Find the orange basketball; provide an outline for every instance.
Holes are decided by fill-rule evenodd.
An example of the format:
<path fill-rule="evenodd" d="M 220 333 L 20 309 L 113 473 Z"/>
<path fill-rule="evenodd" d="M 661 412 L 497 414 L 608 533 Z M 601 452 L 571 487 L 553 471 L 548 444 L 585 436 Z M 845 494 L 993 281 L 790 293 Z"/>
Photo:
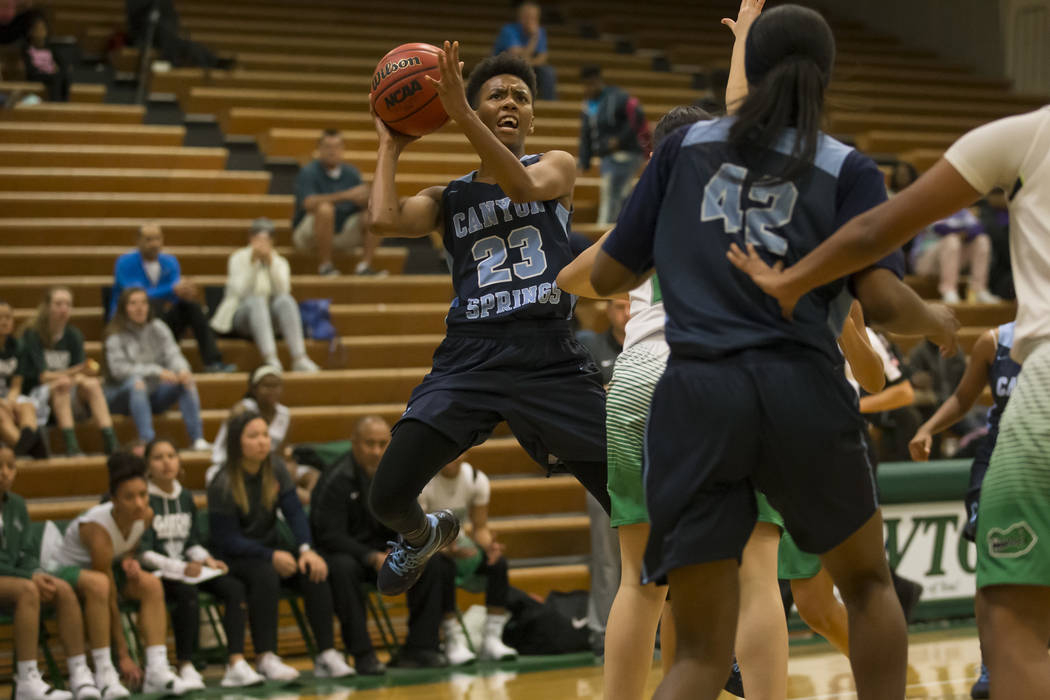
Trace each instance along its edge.
<path fill-rule="evenodd" d="M 408 135 L 421 136 L 435 131 L 447 122 L 448 117 L 433 86 L 423 77 L 428 74 L 435 79 L 439 77 L 437 57 L 441 49 L 425 43 L 411 43 L 399 46 L 384 56 L 377 66 L 372 79 L 370 96 L 376 113 L 390 128 Z"/>

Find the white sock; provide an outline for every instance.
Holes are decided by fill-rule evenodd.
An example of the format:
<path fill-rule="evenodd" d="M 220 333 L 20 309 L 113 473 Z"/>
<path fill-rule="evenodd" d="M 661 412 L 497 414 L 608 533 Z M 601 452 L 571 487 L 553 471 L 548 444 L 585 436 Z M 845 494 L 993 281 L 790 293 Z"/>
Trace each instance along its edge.
<path fill-rule="evenodd" d="M 83 654 L 67 657 L 67 665 L 69 672 L 71 678 L 84 673 L 89 672 L 85 654 Z"/>
<path fill-rule="evenodd" d="M 34 672 L 38 672 L 37 662 L 34 658 L 30 660 L 17 662 L 17 675 L 20 680 L 24 680 L 28 679 L 29 675 Z"/>
<path fill-rule="evenodd" d="M 115 670 L 112 663 L 111 652 L 110 647 L 107 646 L 91 650 L 96 676 L 100 676 L 104 671 Z"/>
<path fill-rule="evenodd" d="M 165 670 L 169 668 L 167 653 L 167 649 L 165 645 L 154 645 L 146 648 L 146 670 Z"/>

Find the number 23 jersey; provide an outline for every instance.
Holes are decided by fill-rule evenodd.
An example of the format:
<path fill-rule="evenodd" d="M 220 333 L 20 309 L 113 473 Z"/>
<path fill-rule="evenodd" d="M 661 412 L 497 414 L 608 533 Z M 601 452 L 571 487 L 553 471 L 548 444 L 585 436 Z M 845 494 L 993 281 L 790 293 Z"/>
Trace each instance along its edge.
<path fill-rule="evenodd" d="M 576 298 L 556 286 L 557 273 L 575 257 L 569 241 L 570 212 L 557 200 L 514 204 L 498 184 L 475 182 L 476 171 L 449 183 L 442 195 L 444 241 L 456 293 L 446 319 L 448 328 L 486 327 L 497 333 L 500 324 L 518 320 L 567 320 L 571 317 Z M 526 155 L 520 161 L 527 167 L 539 161 L 540 155 Z"/>

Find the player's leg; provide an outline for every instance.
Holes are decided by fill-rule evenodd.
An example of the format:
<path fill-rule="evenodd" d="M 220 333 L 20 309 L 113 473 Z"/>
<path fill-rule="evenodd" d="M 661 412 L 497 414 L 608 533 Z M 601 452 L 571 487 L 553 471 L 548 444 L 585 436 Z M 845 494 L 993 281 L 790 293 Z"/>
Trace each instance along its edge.
<path fill-rule="evenodd" d="M 743 681 L 746 697 L 755 700 L 784 698 L 787 692 L 788 639 L 786 622 L 782 614 L 782 605 L 777 578 L 777 556 L 781 529 L 773 523 L 759 521 L 755 526 L 744 550 L 739 573 L 739 608 L 736 640 L 734 648 Z"/>
<path fill-rule="evenodd" d="M 725 559 L 671 570 L 668 575 L 672 595 L 671 604 L 676 633 L 676 651 L 673 665 L 653 696 L 654 700 L 715 700 L 721 691 L 731 659 L 736 630 L 739 597 L 738 564 L 735 559 Z"/>
<path fill-rule="evenodd" d="M 636 523 L 631 525 L 621 525 L 618 529 L 621 563 L 620 586 L 615 597 L 606 628 L 604 684 L 606 700 L 636 700 L 642 697 L 652 663 L 657 629 L 667 595 L 667 587 L 641 583 L 641 565 L 650 529 L 648 523 Z M 662 633 L 662 653 L 667 656 L 667 628 Z"/>
<path fill-rule="evenodd" d="M 1050 639 L 1050 586 L 994 585 L 981 588 L 977 597 L 977 612 L 982 644 L 989 672 L 992 697 L 1016 700 L 1034 700 L 1045 697 L 1050 691 L 1050 658 L 1047 654 L 1047 644 Z"/>
<path fill-rule="evenodd" d="M 839 545 L 820 557 L 843 598 L 848 616 L 849 655 L 860 699 L 903 697 L 905 689 L 905 674 L 907 662 L 907 629 L 902 610 L 894 590 L 884 552 L 882 516 L 878 510 L 868 522 Z"/>
<path fill-rule="evenodd" d="M 978 622 L 991 682 L 992 698 L 1044 698 L 1050 689 L 1050 661 L 1045 648 L 1050 635 L 1050 556 L 1046 543 L 1050 540 L 1050 518 L 1046 505 L 1050 500 L 1050 458 L 1045 447 L 1050 443 L 1050 406 L 1045 399 L 1050 392 L 1050 344 L 1042 343 L 1030 352 L 1001 420 L 999 435 L 981 491 L 977 527 L 977 548 Z"/>
<path fill-rule="evenodd" d="M 850 658 L 860 699 L 903 697 L 906 677 L 907 631 L 902 611 L 896 595 L 884 553 L 882 522 L 876 502 L 874 481 L 863 437 L 863 419 L 857 411 L 855 393 L 842 377 L 841 369 L 818 353 L 804 352 L 782 353 L 750 364 L 762 397 L 763 419 L 759 427 L 763 456 L 754 482 L 783 517 L 785 525 L 803 551 L 822 554 L 821 560 L 842 594 L 849 616 Z"/>
<path fill-rule="evenodd" d="M 829 574 L 822 567 L 816 576 L 809 578 L 791 580 L 791 588 L 795 603 L 801 618 L 812 630 L 823 637 L 844 655 L 849 656 L 849 647 L 848 616 L 845 606 L 836 599 L 834 593 L 834 585 Z"/>

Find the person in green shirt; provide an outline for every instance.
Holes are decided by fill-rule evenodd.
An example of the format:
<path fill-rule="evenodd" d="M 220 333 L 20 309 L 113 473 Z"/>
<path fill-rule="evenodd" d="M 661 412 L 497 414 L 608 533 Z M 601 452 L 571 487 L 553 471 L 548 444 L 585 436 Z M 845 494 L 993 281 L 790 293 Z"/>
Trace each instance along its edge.
<path fill-rule="evenodd" d="M 23 330 L 20 369 L 23 380 L 22 390 L 33 400 L 40 423 L 46 424 L 52 409 L 64 440 L 67 455 L 81 454 L 74 428 L 74 416 L 91 414 L 101 432 L 106 455 L 116 452 L 117 444 L 110 413 L 99 378 L 100 368 L 96 360 L 85 358 L 83 334 L 69 323 L 73 302 L 72 292 L 66 287 L 51 287 L 36 313 Z"/>
<path fill-rule="evenodd" d="M 77 594 L 68 582 L 43 572 L 39 564 L 39 537 L 33 536 L 24 499 L 10 491 L 17 472 L 14 452 L 8 446 L 0 446 L 0 607 L 13 612 L 16 662 L 16 689 L 13 695 L 14 700 L 97 700 L 101 697 L 87 665 L 84 648 L 84 623 Z M 43 680 L 37 666 L 36 654 L 39 641 L 41 605 L 51 605 L 55 609 L 60 637 L 66 653 L 72 692 L 56 690 Z"/>

